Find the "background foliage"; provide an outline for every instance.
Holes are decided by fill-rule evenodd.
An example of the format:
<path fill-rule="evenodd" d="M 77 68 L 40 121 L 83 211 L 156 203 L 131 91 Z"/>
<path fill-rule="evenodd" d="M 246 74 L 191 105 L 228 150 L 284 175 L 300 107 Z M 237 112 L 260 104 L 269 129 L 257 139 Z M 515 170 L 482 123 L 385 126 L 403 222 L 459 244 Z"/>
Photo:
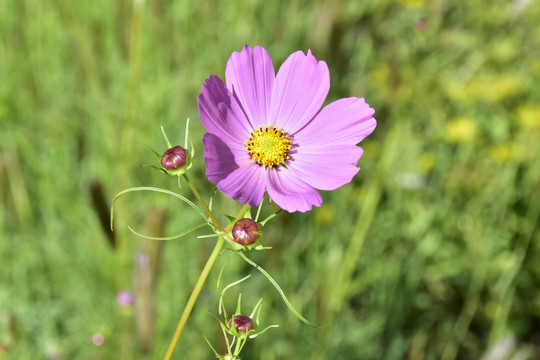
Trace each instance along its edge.
<path fill-rule="evenodd" d="M 198 158 L 191 175 L 209 198 L 213 188 L 205 178 L 196 96 L 209 73 L 223 77 L 227 57 L 245 44 L 266 46 L 277 67 L 292 51 L 312 49 L 315 56 L 329 63 L 332 85 L 328 101 L 347 96 L 363 96 L 375 110 L 379 128 L 363 144 L 366 151 L 359 164 L 363 169 L 351 184 L 324 196 L 323 206 L 305 214 L 280 214 L 266 229 L 264 242 L 274 250 L 251 255 L 279 281 L 297 308 L 310 319 L 325 326 L 317 331 L 302 324 L 289 313 L 272 287 L 254 270 L 234 259 L 223 275 L 227 283 L 253 272 L 252 278 L 239 287 L 247 310 L 263 297 L 262 325 L 280 324 L 245 347 L 244 359 L 459 359 L 494 358 L 490 350 L 506 358 L 540 358 L 540 233 L 538 225 L 540 206 L 540 59 L 540 7 L 537 1 L 509 1 L 273 1 L 76 1 L 3 0 L 0 9 L 0 359 L 151 359 L 163 356 L 188 295 L 213 244 L 213 240 L 188 238 L 164 243 L 149 242 L 129 233 L 126 224 L 144 233 L 171 235 L 197 223 L 194 213 L 182 203 L 162 195 L 134 194 L 119 200 L 115 233 L 108 231 L 108 207 L 115 193 L 129 186 L 157 186 L 174 189 L 176 180 L 139 165 L 157 162 L 143 143 L 162 151 L 166 150 L 158 127 L 163 123 L 172 141 L 182 143 L 185 119 L 190 116 Z M 213 273 L 175 353 L 175 358 L 207 359 L 213 356 L 203 339 L 204 333 L 216 347 L 222 346 L 216 320 L 208 314 L 218 310 L 217 268 Z M 114 298 L 121 289 L 133 291 L 138 306 L 120 307 Z M 217 197 L 214 204 L 231 215 L 240 207 L 225 197 Z M 93 345 L 92 335 L 103 334 L 104 345 Z M 232 290 L 229 301 L 233 312 L 236 294 Z"/>

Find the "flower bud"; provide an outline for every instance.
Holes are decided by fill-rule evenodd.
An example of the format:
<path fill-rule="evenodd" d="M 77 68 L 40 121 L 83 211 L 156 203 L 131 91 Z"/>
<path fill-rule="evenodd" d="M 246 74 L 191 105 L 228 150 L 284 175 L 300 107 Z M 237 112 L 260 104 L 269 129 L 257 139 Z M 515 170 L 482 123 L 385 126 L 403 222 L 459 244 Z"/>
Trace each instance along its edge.
<path fill-rule="evenodd" d="M 239 334 L 243 334 L 249 331 L 254 329 L 254 325 L 253 320 L 246 316 L 240 315 L 238 315 L 234 317 L 234 327 Z M 233 327 L 233 319 L 231 318 L 229 322 L 229 327 Z"/>
<path fill-rule="evenodd" d="M 187 152 L 182 146 L 176 146 L 169 149 L 162 155 L 161 162 L 162 166 L 167 170 L 174 170 L 178 169 L 186 164 L 187 160 Z"/>
<path fill-rule="evenodd" d="M 234 226 L 232 230 L 232 235 L 235 242 L 244 245 L 250 245 L 254 243 L 258 240 L 259 236 L 259 228 L 256 222 L 248 218 L 244 218 L 237 221 Z"/>

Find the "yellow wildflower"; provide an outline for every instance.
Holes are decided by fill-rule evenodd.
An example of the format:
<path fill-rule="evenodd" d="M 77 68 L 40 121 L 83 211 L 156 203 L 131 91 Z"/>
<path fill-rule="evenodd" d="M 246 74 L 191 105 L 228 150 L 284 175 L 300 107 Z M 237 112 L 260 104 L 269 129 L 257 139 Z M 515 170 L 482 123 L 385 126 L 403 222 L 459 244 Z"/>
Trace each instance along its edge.
<path fill-rule="evenodd" d="M 477 128 L 474 119 L 467 117 L 458 117 L 450 120 L 447 124 L 445 133 L 445 137 L 448 143 L 456 143 L 472 141 L 475 137 Z"/>

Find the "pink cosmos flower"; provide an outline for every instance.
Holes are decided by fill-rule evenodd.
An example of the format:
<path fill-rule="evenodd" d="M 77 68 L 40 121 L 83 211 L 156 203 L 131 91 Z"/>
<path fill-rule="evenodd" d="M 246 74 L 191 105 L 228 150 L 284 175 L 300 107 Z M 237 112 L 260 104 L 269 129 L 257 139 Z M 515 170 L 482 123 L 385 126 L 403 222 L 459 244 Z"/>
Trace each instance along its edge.
<path fill-rule="evenodd" d="M 207 169 L 207 177 L 221 191 L 238 201 L 255 207 L 260 203 L 266 190 L 271 199 L 282 208 L 290 212 L 311 210 L 313 205 L 318 206 L 322 205 L 322 197 L 316 189 L 333 190 L 350 182 L 359 169 L 356 165 L 364 150 L 356 145 L 375 129 L 377 121 L 373 118 L 374 110 L 361 98 L 351 97 L 335 101 L 321 109 L 330 88 L 329 72 L 325 62 L 316 60 L 308 49 L 307 55 L 300 51 L 291 54 L 281 67 L 276 76 L 272 61 L 264 48 L 259 45 L 252 49 L 246 45 L 241 52 L 234 52 L 228 61 L 225 73 L 226 86 L 219 77 L 212 75 L 203 83 L 198 99 L 200 119 L 207 132 L 202 138 L 205 149 L 204 159 Z"/>

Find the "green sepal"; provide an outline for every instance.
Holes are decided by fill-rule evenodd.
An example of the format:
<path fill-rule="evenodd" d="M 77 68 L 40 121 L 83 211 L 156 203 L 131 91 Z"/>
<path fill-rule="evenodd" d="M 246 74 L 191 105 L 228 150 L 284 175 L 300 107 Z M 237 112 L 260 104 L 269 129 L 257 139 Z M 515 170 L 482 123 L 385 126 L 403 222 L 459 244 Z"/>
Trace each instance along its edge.
<path fill-rule="evenodd" d="M 161 131 L 168 148 L 172 148 L 173 147 L 170 142 L 165 132 L 163 125 L 161 125 Z"/>
<path fill-rule="evenodd" d="M 144 147 L 145 146 L 152 151 L 159 160 L 161 160 L 161 155 L 154 149 L 148 145 L 143 143 Z M 162 128 L 163 130 L 163 127 Z"/>
<path fill-rule="evenodd" d="M 225 236 L 228 243 L 232 251 L 249 251 L 253 249 L 258 250 L 264 250 L 271 249 L 271 247 L 266 247 L 262 245 L 260 241 L 262 238 L 262 231 L 258 231 L 259 237 L 253 244 L 245 245 L 237 243 L 234 240 L 231 233 L 227 233 Z"/>
<path fill-rule="evenodd" d="M 270 325 L 268 326 L 264 329 L 256 333 L 250 335 L 249 338 L 252 339 L 253 339 L 257 337 L 265 332 L 269 329 L 272 328 L 276 328 L 280 326 L 276 324 L 273 325 Z"/>
<path fill-rule="evenodd" d="M 140 166 L 145 167 L 150 167 L 154 169 L 155 170 L 157 170 L 165 174 L 167 174 L 167 170 L 162 167 L 158 167 L 154 165 L 148 164 L 143 164 Z"/>
<path fill-rule="evenodd" d="M 266 218 L 260 222 L 258 223 L 264 227 L 265 224 L 270 220 L 279 214 L 282 210 L 281 208 L 274 213 L 270 215 Z"/>

